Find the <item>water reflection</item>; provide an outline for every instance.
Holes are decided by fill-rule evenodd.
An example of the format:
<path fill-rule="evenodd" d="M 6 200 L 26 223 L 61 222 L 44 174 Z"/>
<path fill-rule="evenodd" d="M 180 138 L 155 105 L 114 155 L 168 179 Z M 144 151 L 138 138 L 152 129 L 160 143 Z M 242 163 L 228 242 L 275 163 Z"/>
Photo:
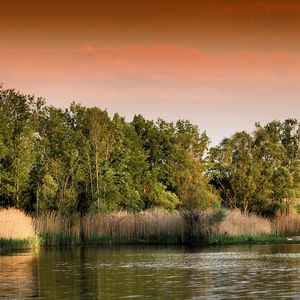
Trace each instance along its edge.
<path fill-rule="evenodd" d="M 216 247 L 197 249 L 191 249 L 178 247 L 121 247 L 42 249 L 38 251 L 7 254 L 3 253 L 0 257 L 0 294 L 3 298 L 14 299 L 122 299 L 130 298 L 143 299 L 199 299 L 250 298 L 255 299 L 300 298 L 299 276 L 300 272 L 300 245 L 265 245 L 257 246 Z"/>
<path fill-rule="evenodd" d="M 31 295 L 32 297 L 37 296 L 33 293 L 36 290 L 35 281 L 39 276 L 37 272 L 36 263 L 36 258 L 37 256 L 35 252 L 30 253 L 23 253 L 0 256 L 0 294 L 1 298 L 24 298 L 24 295 Z"/>

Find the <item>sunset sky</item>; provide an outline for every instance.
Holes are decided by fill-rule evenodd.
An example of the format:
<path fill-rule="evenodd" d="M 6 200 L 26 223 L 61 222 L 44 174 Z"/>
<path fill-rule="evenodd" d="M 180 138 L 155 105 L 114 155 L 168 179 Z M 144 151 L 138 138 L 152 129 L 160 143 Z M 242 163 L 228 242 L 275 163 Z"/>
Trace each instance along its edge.
<path fill-rule="evenodd" d="M 266 122 L 289 117 L 300 118 L 300 0 L 261 1 L 257 0 L 171 0 L 145 0 L 75 1 L 49 1 L 17 0 L 0 2 L 0 82 L 7 88 L 11 88 L 45 97 L 48 104 L 65 107 L 73 100 L 88 106 L 98 106 L 112 113 L 117 112 L 130 121 L 133 115 L 139 113 L 152 120 L 161 117 L 169 121 L 174 121 L 180 118 L 190 120 L 208 133 L 214 144 L 238 130 L 252 130 L 256 121 Z"/>

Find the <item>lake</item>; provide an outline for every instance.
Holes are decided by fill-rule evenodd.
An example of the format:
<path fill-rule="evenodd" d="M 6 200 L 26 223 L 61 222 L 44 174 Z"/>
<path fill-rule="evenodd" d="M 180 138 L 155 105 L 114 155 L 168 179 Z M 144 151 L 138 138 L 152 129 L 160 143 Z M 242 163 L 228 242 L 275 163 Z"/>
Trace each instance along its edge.
<path fill-rule="evenodd" d="M 54 248 L 8 253 L 0 253 L 0 291 L 1 299 L 149 299 L 236 299 L 245 298 L 257 299 L 300 298 L 300 245 L 255 245 L 253 246 L 230 246 L 199 248 L 175 247 L 164 247 L 116 246 L 80 248 Z"/>

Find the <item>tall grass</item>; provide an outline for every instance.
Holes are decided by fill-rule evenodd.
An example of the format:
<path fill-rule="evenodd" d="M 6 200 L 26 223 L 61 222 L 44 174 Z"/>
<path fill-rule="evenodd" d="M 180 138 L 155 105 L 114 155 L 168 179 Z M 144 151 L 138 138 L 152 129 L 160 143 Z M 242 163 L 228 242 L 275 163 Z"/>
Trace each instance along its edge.
<path fill-rule="evenodd" d="M 102 213 L 92 214 L 88 214 L 81 218 L 76 215 L 69 217 L 64 216 L 56 212 L 46 212 L 35 219 L 36 230 L 41 238 L 44 244 L 49 245 L 89 244 L 120 243 L 171 244 L 180 244 L 188 242 L 204 243 L 208 241 L 223 243 L 271 242 L 271 241 L 278 242 L 283 240 L 280 236 L 300 230 L 300 217 L 291 223 L 288 218 L 293 217 L 279 218 L 272 221 L 268 219 L 252 214 L 244 214 L 237 210 L 229 211 L 226 217 L 223 221 L 219 222 L 214 221 L 213 212 L 199 213 L 193 212 L 192 215 L 186 213 L 170 212 L 156 209 L 134 214 L 132 213 L 121 211 L 109 214 Z M 290 224 L 290 228 L 288 231 L 285 224 Z"/>
<path fill-rule="evenodd" d="M 135 214 L 124 212 L 119 212 L 107 215 L 104 214 L 88 215 L 83 218 L 82 227 L 83 236 L 88 240 L 92 240 L 97 238 L 97 236 L 110 237 L 112 242 L 130 242 L 153 243 L 157 242 L 174 243 L 178 243 L 183 242 L 184 226 L 182 219 L 178 213 L 172 213 L 165 211 L 155 210 Z"/>
<path fill-rule="evenodd" d="M 216 222 L 214 216 L 213 212 L 192 212 L 187 213 L 171 212 L 155 209 L 133 214 L 128 212 L 121 211 L 109 214 L 100 213 L 96 214 L 88 214 L 81 218 L 75 215 L 71 217 L 66 217 L 56 212 L 48 212 L 41 215 L 35 220 L 36 230 L 39 234 L 46 245 L 83 244 L 124 243 L 167 244 L 180 244 L 188 242 L 200 243 L 204 243 L 212 236 L 222 236 L 233 237 L 250 235 L 254 236 L 272 234 L 272 225 L 269 220 L 253 215 L 244 215 L 239 210 L 230 211 L 224 221 L 220 223 Z"/>
<path fill-rule="evenodd" d="M 300 215 L 279 216 L 272 221 L 252 214 L 243 214 L 238 210 L 229 211 L 223 221 L 217 222 L 213 212 L 198 213 L 193 211 L 192 216 L 188 213 L 170 212 L 158 209 L 145 211 L 140 213 L 130 213 L 122 211 L 108 214 L 101 213 L 93 214 L 88 214 L 82 217 L 78 215 L 65 216 L 57 212 L 46 212 L 33 219 L 16 209 L 0 210 L 0 248 L 24 248 L 39 242 L 44 245 L 69 245 L 115 243 L 121 243 L 170 244 L 182 244 L 188 242 L 208 242 L 212 244 L 229 243 L 275 242 L 285 242 L 284 235 L 300 235 Z"/>
<path fill-rule="evenodd" d="M 78 215 L 66 216 L 58 212 L 44 212 L 34 219 L 34 225 L 36 233 L 40 236 L 41 240 L 44 245 L 65 245 L 76 244 L 80 243 L 80 219 Z"/>
<path fill-rule="evenodd" d="M 101 213 L 95 214 L 89 214 L 81 218 L 77 216 L 69 217 L 65 217 L 57 213 L 52 212 L 41 215 L 35 220 L 36 230 L 47 244 L 74 244 L 83 243 L 87 244 L 110 243 L 163 243 L 172 244 L 183 243 L 184 239 L 184 235 L 185 225 L 179 213 L 174 213 L 158 210 L 153 210 L 135 214 L 126 212 L 119 212 L 108 214 Z"/>
<path fill-rule="evenodd" d="M 275 218 L 274 217 L 273 224 L 273 232 L 275 233 L 287 235 L 292 235 L 297 236 L 295 235 L 300 235 L 300 215 L 298 214 L 292 214 L 288 215 L 282 215 Z"/>
<path fill-rule="evenodd" d="M 240 212 L 242 211 L 235 209 L 237 210 L 232 210 L 228 212 L 227 216 L 224 221 L 221 222 L 215 232 L 217 234 L 222 234 L 230 236 L 250 235 L 272 234 L 272 225 L 271 221 L 265 218 L 252 214 L 244 214 Z"/>
<path fill-rule="evenodd" d="M 0 209 L 0 249 L 13 249 L 28 248 L 34 246 L 38 244 L 38 240 L 35 234 L 32 218 L 19 210 L 13 208 L 8 209 Z"/>
<path fill-rule="evenodd" d="M 17 209 L 13 208 L 7 209 L 0 209 L 0 238 L 13 239 L 22 239 L 31 237 L 35 236 L 35 233 L 32 219 L 30 216 L 26 215 L 21 211 Z"/>
<path fill-rule="evenodd" d="M 244 214 L 240 212 L 242 211 L 236 209 L 228 212 L 227 216 L 219 225 L 215 227 L 213 234 L 211 234 L 209 238 L 208 243 L 213 245 L 220 244 L 241 244 L 264 243 L 282 243 L 286 240 L 277 234 L 274 234 L 271 221 L 265 218 L 252 214 Z"/>

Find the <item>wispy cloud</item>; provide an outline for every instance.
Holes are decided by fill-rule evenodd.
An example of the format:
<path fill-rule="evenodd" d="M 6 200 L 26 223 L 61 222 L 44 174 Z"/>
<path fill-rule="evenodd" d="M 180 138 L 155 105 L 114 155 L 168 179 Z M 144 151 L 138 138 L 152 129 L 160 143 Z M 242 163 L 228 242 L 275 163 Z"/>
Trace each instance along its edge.
<path fill-rule="evenodd" d="M 214 56 L 202 53 L 192 48 L 185 48 L 178 45 L 145 47 L 141 46 L 127 46 L 116 48 L 96 48 L 86 45 L 76 50 L 62 51 L 35 49 L 6 49 L 0 50 L 0 73 L 2 78 L 19 79 L 35 80 L 66 81 L 96 80 L 114 82 L 117 86 L 119 80 L 128 79 L 164 82 L 173 81 L 177 83 L 186 81 L 198 84 L 219 84 L 223 85 L 254 84 L 271 87 L 277 85 L 290 85 L 300 81 L 300 56 L 275 53 L 268 55 L 261 55 L 249 52 L 245 52 L 232 56 Z"/>
<path fill-rule="evenodd" d="M 65 106 L 72 100 L 77 100 L 86 105 L 97 105 L 128 115 L 140 112 L 152 117 L 166 116 L 170 119 L 180 117 L 207 120 L 208 126 L 212 115 L 218 114 L 217 119 L 229 122 L 236 122 L 232 116 L 238 116 L 245 120 L 251 120 L 251 124 L 261 118 L 270 119 L 288 115 L 292 112 L 300 115 L 300 56 L 277 53 L 263 55 L 252 52 L 245 52 L 234 55 L 213 56 L 191 48 L 185 48 L 178 45 L 144 47 L 136 44 L 113 48 L 96 48 L 86 44 L 75 50 L 11 49 L 0 49 L 0 81 L 8 87 L 14 87 L 24 92 L 45 96 L 50 104 Z M 264 114 L 260 114 L 260 110 L 264 110 Z"/>

